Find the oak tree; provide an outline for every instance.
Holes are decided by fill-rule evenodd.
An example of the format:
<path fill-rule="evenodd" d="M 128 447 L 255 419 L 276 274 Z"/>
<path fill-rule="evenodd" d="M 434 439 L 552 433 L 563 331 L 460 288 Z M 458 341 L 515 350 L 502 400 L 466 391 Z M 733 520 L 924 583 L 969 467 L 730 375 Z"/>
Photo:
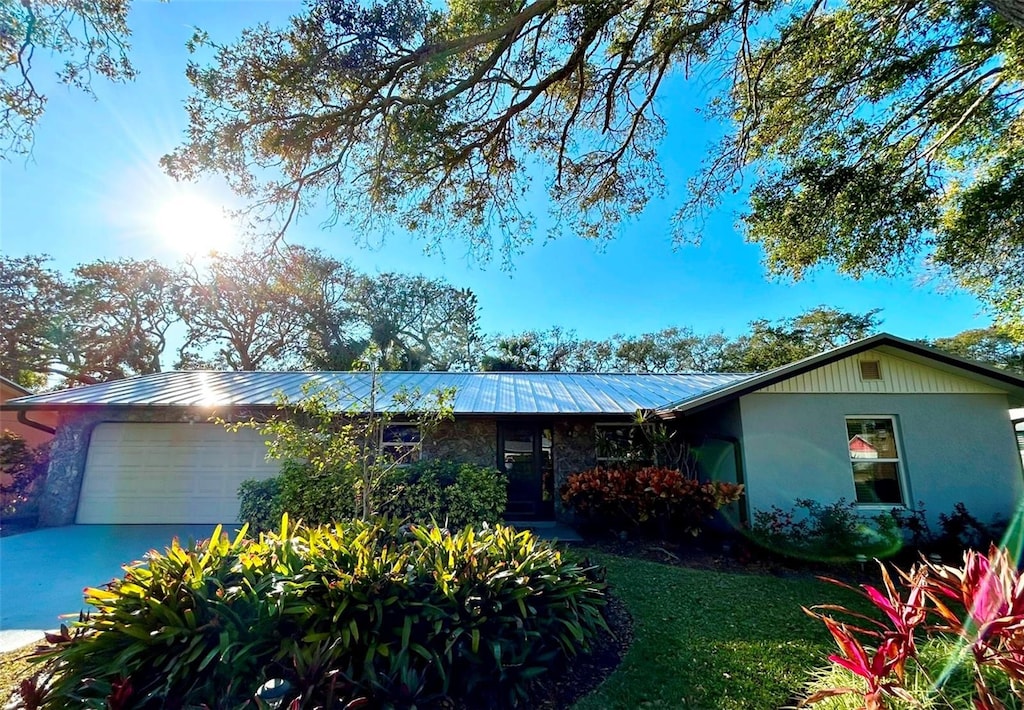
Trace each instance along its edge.
<path fill-rule="evenodd" d="M 58 82 L 91 94 L 93 78 L 98 76 L 114 81 L 132 80 L 137 74 L 129 58 L 129 29 L 127 23 L 131 0 L 11 0 L 0 4 L 0 158 L 30 152 L 35 126 L 44 112 L 50 80 L 40 74 L 55 70 Z"/>
<path fill-rule="evenodd" d="M 324 283 L 345 267 L 316 251 L 290 245 L 279 250 L 263 250 L 251 247 L 237 254 L 213 252 L 203 260 L 187 260 L 184 279 L 186 290 L 181 315 L 188 331 L 180 352 L 180 365 L 190 367 L 202 366 L 235 370 L 292 369 L 301 365 L 313 320 L 327 308 L 323 300 L 332 289 Z"/>
<path fill-rule="evenodd" d="M 77 266 L 68 277 L 48 266 L 49 256 L 34 255 L 0 260 L 0 297 L 5 305 L 5 317 L 0 327 L 3 349 L 0 353 L 0 374 L 25 385 L 44 386 L 51 377 L 56 385 L 87 384 L 160 371 L 162 355 L 167 345 L 167 331 L 177 320 L 183 291 L 179 273 L 152 260 L 99 261 Z"/>
<path fill-rule="evenodd" d="M 178 178 L 220 171 L 282 228 L 317 196 L 326 195 L 338 217 L 369 231 L 390 220 L 435 242 L 455 234 L 485 257 L 495 246 L 509 257 L 533 234 L 534 220 L 523 207 L 534 177 L 544 181 L 557 230 L 597 240 L 616 235 L 622 222 L 664 191 L 666 180 L 657 160 L 672 75 L 688 76 L 710 93 L 706 112 L 727 131 L 690 183 L 674 226 L 677 240 L 699 238 L 703 218 L 731 191 L 742 187 L 750 199 L 741 221 L 749 238 L 763 245 L 769 271 L 798 278 L 823 263 L 856 276 L 869 272 L 894 273 L 926 263 L 979 293 L 1012 321 L 1024 311 L 1024 81 L 1024 0 L 850 0 L 844 3 L 738 0 L 452 0 L 443 8 L 425 0 L 322 0 L 310 4 L 285 27 L 253 27 L 234 43 L 217 44 L 201 33 L 194 44 L 213 47 L 212 63 L 191 65 L 190 126 L 185 144 L 165 159 L 166 168 Z"/>

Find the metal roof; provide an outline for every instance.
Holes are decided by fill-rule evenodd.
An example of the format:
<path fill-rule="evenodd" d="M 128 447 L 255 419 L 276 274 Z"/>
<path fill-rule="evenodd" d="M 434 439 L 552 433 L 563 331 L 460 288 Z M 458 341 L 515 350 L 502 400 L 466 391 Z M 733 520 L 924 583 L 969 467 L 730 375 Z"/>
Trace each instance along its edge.
<path fill-rule="evenodd" d="M 446 372 L 381 372 L 380 410 L 390 409 L 392 393 L 417 389 L 424 394 L 436 389 L 455 387 L 454 409 L 456 414 L 633 414 L 639 409 L 658 409 L 752 377 L 748 374 L 624 374 L 513 372 L 462 373 Z M 290 401 L 302 399 L 304 386 L 334 386 L 341 396 L 340 406 L 347 408 L 367 400 L 370 392 L 370 374 L 365 372 L 268 372 L 176 371 L 153 374 L 10 400 L 4 406 L 14 409 L 46 409 L 88 406 L 141 407 L 251 407 L 275 405 L 275 393 L 280 392 Z"/>

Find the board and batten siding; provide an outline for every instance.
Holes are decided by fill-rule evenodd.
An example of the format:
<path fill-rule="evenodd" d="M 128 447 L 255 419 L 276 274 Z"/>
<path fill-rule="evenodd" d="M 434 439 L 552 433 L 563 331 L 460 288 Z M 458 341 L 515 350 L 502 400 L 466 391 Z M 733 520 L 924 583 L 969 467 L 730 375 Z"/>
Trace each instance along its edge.
<path fill-rule="evenodd" d="M 869 393 L 892 394 L 1004 394 L 1004 391 L 975 380 L 930 367 L 876 349 L 842 359 L 761 389 L 760 393 Z M 876 361 L 880 363 L 881 380 L 865 380 L 861 378 L 860 361 Z"/>

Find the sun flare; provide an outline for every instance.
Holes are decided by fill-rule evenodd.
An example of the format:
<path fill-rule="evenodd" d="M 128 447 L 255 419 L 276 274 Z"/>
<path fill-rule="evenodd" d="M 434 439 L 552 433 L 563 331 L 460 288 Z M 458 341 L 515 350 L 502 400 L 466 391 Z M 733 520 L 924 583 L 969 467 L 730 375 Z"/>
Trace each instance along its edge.
<path fill-rule="evenodd" d="M 181 253 L 191 255 L 205 254 L 211 251 L 222 251 L 231 247 L 238 239 L 237 230 L 221 206 L 211 199 L 195 192 L 182 191 L 162 198 L 150 214 L 152 232 L 164 245 Z"/>

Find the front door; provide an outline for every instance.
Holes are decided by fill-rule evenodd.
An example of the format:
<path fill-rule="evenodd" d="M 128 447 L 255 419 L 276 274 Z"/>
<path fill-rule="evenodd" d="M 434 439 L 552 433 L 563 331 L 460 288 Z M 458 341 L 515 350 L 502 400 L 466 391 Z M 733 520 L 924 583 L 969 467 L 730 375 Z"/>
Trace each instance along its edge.
<path fill-rule="evenodd" d="M 508 501 L 505 518 L 513 520 L 549 520 L 554 518 L 554 484 L 551 428 L 535 424 L 503 423 L 499 425 L 498 468 L 506 474 L 508 482 Z"/>

